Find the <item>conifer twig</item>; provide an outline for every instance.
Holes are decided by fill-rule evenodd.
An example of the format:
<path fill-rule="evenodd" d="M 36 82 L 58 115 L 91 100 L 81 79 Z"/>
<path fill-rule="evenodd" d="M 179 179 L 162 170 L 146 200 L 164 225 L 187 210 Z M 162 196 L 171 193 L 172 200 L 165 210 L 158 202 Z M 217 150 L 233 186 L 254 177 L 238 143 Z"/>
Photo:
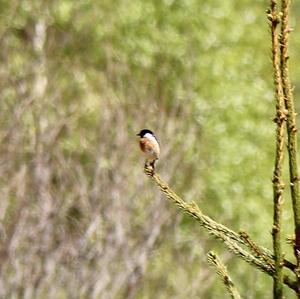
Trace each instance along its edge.
<path fill-rule="evenodd" d="M 214 221 L 214 220 L 207 216 L 202 213 L 197 205 L 193 202 L 189 204 L 187 203 L 184 204 L 192 207 L 196 207 L 200 216 L 201 214 L 201 221 L 202 225 L 210 231 L 214 231 L 213 235 L 217 233 L 224 234 L 227 238 L 240 244 L 240 245 L 244 245 L 251 248 L 248 242 L 245 241 L 239 234 L 235 232 L 223 225 Z M 151 169 L 145 168 L 145 173 L 154 179 L 155 182 L 166 195 L 169 198 L 168 196 L 173 196 L 172 201 L 181 207 L 183 200 L 179 198 L 177 194 L 173 191 L 171 189 L 160 177 L 159 175 L 153 173 Z M 255 246 L 260 249 L 260 253 L 273 260 L 273 256 L 271 252 L 267 249 L 261 246 L 257 245 Z M 177 203 L 181 201 L 181 205 Z M 289 261 L 288 264 L 292 264 Z M 260 258 L 259 256 L 256 257 Z"/>
<path fill-rule="evenodd" d="M 234 284 L 231 279 L 225 266 L 214 252 L 210 251 L 207 255 L 207 257 L 209 264 L 210 264 L 216 268 L 216 271 L 218 275 L 222 278 L 222 280 L 232 299 L 241 299 L 241 297 Z"/>
<path fill-rule="evenodd" d="M 216 222 L 209 217 L 203 214 L 195 202 L 189 203 L 186 202 L 182 199 L 162 180 L 158 174 L 154 173 L 152 168 L 145 167 L 145 173 L 157 184 L 160 189 L 166 196 L 169 200 L 175 204 L 186 213 L 196 219 L 201 226 L 208 230 L 208 232 L 217 238 L 223 241 L 226 246 L 234 253 L 252 265 L 271 276 L 273 276 L 274 272 L 274 266 L 267 263 L 260 257 L 252 254 L 242 248 L 238 244 L 247 246 L 247 244 L 239 235 L 239 234 L 231 230 L 225 226 L 221 224 Z M 291 288 L 295 288 L 295 284 L 288 276 L 284 276 L 284 283 Z M 263 247 L 259 247 L 264 251 L 265 250 Z M 270 254 L 265 253 L 266 255 Z"/>

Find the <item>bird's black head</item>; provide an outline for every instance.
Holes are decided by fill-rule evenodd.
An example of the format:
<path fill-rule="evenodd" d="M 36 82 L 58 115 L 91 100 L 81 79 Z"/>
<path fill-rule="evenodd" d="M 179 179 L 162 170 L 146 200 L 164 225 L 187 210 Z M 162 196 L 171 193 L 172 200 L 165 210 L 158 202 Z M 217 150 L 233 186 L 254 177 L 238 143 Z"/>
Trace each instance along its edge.
<path fill-rule="evenodd" d="M 142 137 L 143 137 L 148 133 L 154 135 L 152 131 L 148 129 L 144 129 L 140 131 L 141 132 L 136 135 Z"/>

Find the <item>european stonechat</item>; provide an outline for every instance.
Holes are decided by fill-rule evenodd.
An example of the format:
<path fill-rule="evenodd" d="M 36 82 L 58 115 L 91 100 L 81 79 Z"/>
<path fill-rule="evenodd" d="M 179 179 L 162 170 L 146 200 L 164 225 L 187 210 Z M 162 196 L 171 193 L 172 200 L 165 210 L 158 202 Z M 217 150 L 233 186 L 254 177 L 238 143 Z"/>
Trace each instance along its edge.
<path fill-rule="evenodd" d="M 145 167 L 151 166 L 154 171 L 155 165 L 155 161 L 159 159 L 160 152 L 160 148 L 159 143 L 157 139 L 152 131 L 148 129 L 143 129 L 136 135 L 141 137 L 139 142 L 140 146 L 140 147 L 143 152 L 146 156 Z"/>

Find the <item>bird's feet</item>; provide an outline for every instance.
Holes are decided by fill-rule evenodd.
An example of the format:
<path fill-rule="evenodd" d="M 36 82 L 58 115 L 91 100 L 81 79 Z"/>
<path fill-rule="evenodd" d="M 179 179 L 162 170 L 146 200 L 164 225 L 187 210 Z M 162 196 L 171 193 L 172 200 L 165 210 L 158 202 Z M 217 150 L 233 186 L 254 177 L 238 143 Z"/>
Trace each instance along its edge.
<path fill-rule="evenodd" d="M 145 173 L 150 176 L 153 176 L 155 172 L 155 170 L 153 166 L 151 164 L 149 165 L 146 163 L 145 162 L 144 169 Z"/>

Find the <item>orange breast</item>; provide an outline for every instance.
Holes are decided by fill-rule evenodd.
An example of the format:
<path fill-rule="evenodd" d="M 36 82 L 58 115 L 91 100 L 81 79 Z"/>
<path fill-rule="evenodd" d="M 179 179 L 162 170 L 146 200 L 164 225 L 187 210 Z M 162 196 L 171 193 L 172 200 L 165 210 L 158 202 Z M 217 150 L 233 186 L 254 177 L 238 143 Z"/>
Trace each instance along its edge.
<path fill-rule="evenodd" d="M 158 144 L 153 142 L 147 138 L 141 138 L 140 141 L 140 146 L 141 150 L 145 153 L 148 158 L 157 159 L 158 159 L 159 155 L 159 149 Z"/>

